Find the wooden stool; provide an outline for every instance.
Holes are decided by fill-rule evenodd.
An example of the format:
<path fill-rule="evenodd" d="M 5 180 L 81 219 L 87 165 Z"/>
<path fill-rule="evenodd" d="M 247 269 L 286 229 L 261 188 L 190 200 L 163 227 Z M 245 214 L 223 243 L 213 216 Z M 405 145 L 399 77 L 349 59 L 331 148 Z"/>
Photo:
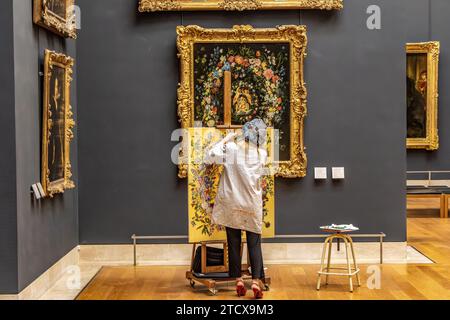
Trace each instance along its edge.
<path fill-rule="evenodd" d="M 342 233 L 345 232 L 350 232 L 345 230 L 341 231 L 331 230 L 325 230 L 334 233 L 325 239 L 322 254 L 320 271 L 318 273 L 317 290 L 320 290 L 321 282 L 321 276 L 326 274 L 326 284 L 328 284 L 328 276 L 331 275 L 342 276 L 346 276 L 349 278 L 350 292 L 353 292 L 353 284 L 352 277 L 356 275 L 357 281 L 358 286 L 361 286 L 359 274 L 360 270 L 357 265 L 356 258 L 354 251 L 353 243 L 352 238 L 348 235 Z M 332 244 L 335 238 L 339 244 L 340 239 L 344 241 L 346 252 L 347 267 L 331 267 L 331 260 Z M 330 272 L 330 270 L 344 270 L 347 272 Z M 326 267 L 325 264 L 325 256 L 328 251 L 328 257 Z M 353 260 L 353 266 L 352 266 L 350 258 Z M 349 256 L 350 252 L 352 257 Z"/>

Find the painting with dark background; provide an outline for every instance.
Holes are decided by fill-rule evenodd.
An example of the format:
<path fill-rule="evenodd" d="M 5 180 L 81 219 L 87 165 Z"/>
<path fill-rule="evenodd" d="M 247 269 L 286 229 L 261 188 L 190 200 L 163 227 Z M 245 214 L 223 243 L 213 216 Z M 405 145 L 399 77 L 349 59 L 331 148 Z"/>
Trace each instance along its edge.
<path fill-rule="evenodd" d="M 201 121 L 203 126 L 212 127 L 224 124 L 224 72 L 231 71 L 232 111 L 231 121 L 233 125 L 242 125 L 255 118 L 260 118 L 269 126 L 279 130 L 280 136 L 280 160 L 290 160 L 290 154 L 290 55 L 290 43 L 249 43 L 245 44 L 233 43 L 197 43 L 194 47 L 195 121 Z"/>
<path fill-rule="evenodd" d="M 407 54 L 407 138 L 425 138 L 427 134 L 427 129 L 426 127 L 427 121 L 427 55 L 426 53 Z"/>

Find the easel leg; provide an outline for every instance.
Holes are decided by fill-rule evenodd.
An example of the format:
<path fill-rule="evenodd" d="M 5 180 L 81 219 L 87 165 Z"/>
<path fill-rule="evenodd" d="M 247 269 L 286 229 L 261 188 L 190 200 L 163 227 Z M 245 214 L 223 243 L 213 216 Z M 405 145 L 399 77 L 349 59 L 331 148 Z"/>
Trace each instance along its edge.
<path fill-rule="evenodd" d="M 320 290 L 321 282 L 321 272 L 323 272 L 325 259 L 326 250 L 328 243 L 330 239 L 330 238 L 331 237 L 327 238 L 326 239 L 323 246 L 321 262 L 320 272 L 318 274 L 317 286 L 317 290 Z"/>

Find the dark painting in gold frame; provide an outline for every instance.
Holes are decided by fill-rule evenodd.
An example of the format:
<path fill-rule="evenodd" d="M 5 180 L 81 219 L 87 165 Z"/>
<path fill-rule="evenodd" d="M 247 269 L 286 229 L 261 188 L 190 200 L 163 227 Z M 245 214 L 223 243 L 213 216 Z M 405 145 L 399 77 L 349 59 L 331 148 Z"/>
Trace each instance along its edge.
<path fill-rule="evenodd" d="M 51 197 L 55 194 L 62 193 L 67 189 L 75 188 L 75 184 L 71 179 L 72 175 L 70 157 L 70 143 L 73 138 L 73 134 L 72 130 L 75 124 L 70 103 L 70 87 L 72 79 L 72 68 L 75 61 L 66 55 L 47 50 L 45 51 L 43 97 L 42 154 L 42 185 L 46 195 Z"/>
<path fill-rule="evenodd" d="M 256 10 L 274 10 L 281 9 L 288 10 L 301 9 L 338 10 L 343 8 L 343 0 L 204 0 L 200 1 L 196 0 L 140 0 L 139 5 L 139 12 L 145 12 L 168 11 L 179 11 L 188 10 L 192 11 L 203 10 L 222 10 L 233 11 Z"/>
<path fill-rule="evenodd" d="M 61 36 L 76 39 L 76 27 L 74 21 L 74 10 L 75 0 L 34 0 L 33 17 L 33 22 Z"/>
<path fill-rule="evenodd" d="M 407 148 L 412 149 L 438 150 L 439 146 L 438 125 L 438 71 L 440 48 L 440 43 L 435 41 L 434 42 L 410 43 L 406 44 L 407 60 L 407 75 L 406 79 L 407 83 Z"/>

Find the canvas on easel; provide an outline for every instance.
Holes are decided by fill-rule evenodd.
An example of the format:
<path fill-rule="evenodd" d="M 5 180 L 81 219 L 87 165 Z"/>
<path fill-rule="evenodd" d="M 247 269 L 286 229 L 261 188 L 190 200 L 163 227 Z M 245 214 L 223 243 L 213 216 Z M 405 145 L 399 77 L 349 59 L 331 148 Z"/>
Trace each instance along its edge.
<path fill-rule="evenodd" d="M 219 142 L 224 136 L 226 131 L 213 128 L 190 128 L 188 136 L 188 203 L 189 225 L 189 243 L 196 243 L 214 241 L 226 241 L 226 235 L 224 227 L 211 224 L 211 217 L 214 205 L 214 202 L 223 168 L 219 165 L 208 165 L 203 162 L 204 152 L 215 143 Z M 275 233 L 274 179 L 274 175 L 265 175 L 262 180 L 263 196 L 263 238 L 269 238 L 274 237 Z M 271 157 L 271 150 L 268 146 L 269 160 Z M 273 130 L 268 130 L 270 136 Z"/>

